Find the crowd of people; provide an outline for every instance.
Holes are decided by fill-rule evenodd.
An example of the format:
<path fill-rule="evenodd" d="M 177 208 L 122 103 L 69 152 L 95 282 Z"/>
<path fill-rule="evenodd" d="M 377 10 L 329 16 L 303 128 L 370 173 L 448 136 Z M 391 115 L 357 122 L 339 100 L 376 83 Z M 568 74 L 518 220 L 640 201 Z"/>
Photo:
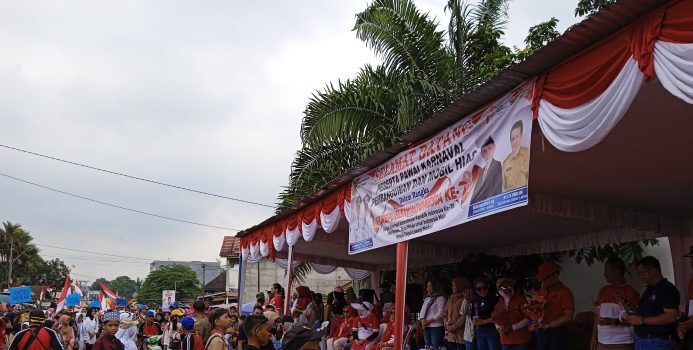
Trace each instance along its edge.
<path fill-rule="evenodd" d="M 357 295 L 351 288 L 345 290 L 337 286 L 324 297 L 305 286 L 298 286 L 287 302 L 282 286 L 275 283 L 267 293 L 258 292 L 251 315 L 241 315 L 236 304 L 228 308 L 209 308 L 203 301 L 196 301 L 188 309 L 172 304 L 170 311 L 124 308 L 104 312 L 91 307 L 82 311 L 64 310 L 58 313 L 38 309 L 9 312 L 0 321 L 0 350 L 334 350 L 394 350 L 395 316 L 392 289 L 378 296 L 373 289 L 360 289 Z M 541 287 L 536 290 L 519 290 L 517 281 L 511 277 L 469 279 L 462 277 L 452 279 L 448 288 L 433 280 L 427 282 L 420 310 L 416 314 L 405 302 L 404 344 L 409 349 L 443 350 L 529 350 L 568 350 L 573 341 L 568 326 L 573 321 L 575 309 L 573 292 L 560 281 L 560 268 L 555 262 L 547 261 L 538 266 L 535 278 Z M 693 344 L 691 311 L 680 306 L 680 291 L 663 277 L 659 261 L 649 255 L 636 262 L 635 269 L 647 287 L 640 293 L 625 282 L 626 264 L 620 259 L 612 256 L 604 264 L 605 287 L 601 288 L 594 302 L 595 315 L 590 350 L 621 349 L 649 350 L 690 348 Z M 693 300 L 693 278 L 688 286 L 688 298 Z M 693 247 L 688 255 L 693 268 Z"/>

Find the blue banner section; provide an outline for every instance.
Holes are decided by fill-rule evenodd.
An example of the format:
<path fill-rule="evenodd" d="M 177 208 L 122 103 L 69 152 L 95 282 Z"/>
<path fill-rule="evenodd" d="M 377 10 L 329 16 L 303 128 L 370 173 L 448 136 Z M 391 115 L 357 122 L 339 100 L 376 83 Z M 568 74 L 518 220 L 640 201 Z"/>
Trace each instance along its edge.
<path fill-rule="evenodd" d="M 80 302 L 81 295 L 79 294 L 73 293 L 75 294 L 68 294 L 66 297 L 65 301 L 65 305 L 69 307 L 70 306 L 77 306 L 81 303 Z"/>
<path fill-rule="evenodd" d="M 27 286 L 21 286 L 23 287 L 10 288 L 10 304 L 15 304 L 27 302 L 31 302 L 31 288 Z"/>
<path fill-rule="evenodd" d="M 470 218 L 488 213 L 522 203 L 526 203 L 528 198 L 528 188 L 526 186 L 511 191 L 505 192 L 470 205 L 468 216 Z"/>
<path fill-rule="evenodd" d="M 119 307 L 126 307 L 128 306 L 127 299 L 123 298 L 117 298 L 116 301 L 116 306 Z"/>
<path fill-rule="evenodd" d="M 101 306 L 101 305 L 98 300 L 92 300 L 94 301 L 90 301 L 89 306 L 91 308 L 100 308 Z"/>
<path fill-rule="evenodd" d="M 363 240 L 354 243 L 350 243 L 349 246 L 349 252 L 355 252 L 369 249 L 373 247 L 373 240 L 370 238 Z"/>

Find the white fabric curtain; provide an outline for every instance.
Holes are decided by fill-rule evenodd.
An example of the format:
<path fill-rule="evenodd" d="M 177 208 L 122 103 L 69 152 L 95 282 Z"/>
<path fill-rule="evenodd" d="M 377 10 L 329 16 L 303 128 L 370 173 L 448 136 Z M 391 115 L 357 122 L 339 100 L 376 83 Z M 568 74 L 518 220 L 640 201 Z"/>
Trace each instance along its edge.
<path fill-rule="evenodd" d="M 250 254 L 250 252 L 249 248 L 246 247 L 241 249 L 241 255 L 244 260 L 247 260 Z"/>
<path fill-rule="evenodd" d="M 312 263 L 311 262 L 311 266 L 313 270 L 321 274 L 328 274 L 333 272 L 336 271 L 338 267 L 329 265 L 324 265 Z"/>
<path fill-rule="evenodd" d="M 259 245 L 258 243 L 252 244 L 254 243 L 251 243 L 250 248 L 250 252 L 249 259 L 256 259 L 259 254 Z"/>
<path fill-rule="evenodd" d="M 348 223 L 351 223 L 351 205 L 350 201 L 345 200 L 344 203 L 344 216 Z"/>
<path fill-rule="evenodd" d="M 654 62 L 655 73 L 661 83 L 665 89 L 675 96 L 690 104 L 693 104 L 693 44 L 679 44 L 659 41 L 655 43 Z"/>
<path fill-rule="evenodd" d="M 275 264 L 281 268 L 284 269 L 286 269 L 288 265 L 288 260 L 286 259 L 277 259 L 279 258 L 275 259 Z M 299 261 L 293 261 L 292 264 L 293 268 L 295 268 L 302 263 Z"/>
<path fill-rule="evenodd" d="M 548 141 L 558 149 L 567 152 L 576 152 L 588 149 L 602 141 L 621 119 L 629 107 L 644 81 L 644 74 L 639 70 L 637 61 L 631 57 L 613 82 L 600 96 L 589 102 L 575 108 L 566 109 L 555 106 L 543 100 L 540 103 L 538 120 L 542 131 Z"/>
<path fill-rule="evenodd" d="M 269 255 L 269 242 L 265 243 L 265 242 L 260 241 L 259 245 L 260 249 L 259 247 L 260 254 L 264 257 L 268 257 Z"/>
<path fill-rule="evenodd" d="M 344 268 L 344 269 L 349 277 L 354 280 L 362 280 L 366 278 L 370 275 L 370 271 L 348 268 Z"/>
<path fill-rule="evenodd" d="M 337 228 L 339 224 L 340 218 L 340 213 L 339 206 L 336 206 L 331 213 L 326 214 L 321 211 L 320 212 L 321 225 L 325 232 L 330 233 L 334 232 Z"/>
<path fill-rule="evenodd" d="M 317 220 L 314 219 L 310 224 L 306 224 L 305 222 L 302 222 L 302 228 L 301 226 L 302 235 L 303 239 L 307 242 L 310 242 L 314 238 L 317 231 L 318 225 Z"/>
<path fill-rule="evenodd" d="M 285 248 L 286 244 L 286 239 L 284 234 L 280 234 L 279 236 L 273 236 L 273 244 L 276 251 L 281 251 Z"/>
<path fill-rule="evenodd" d="M 258 255 L 254 257 L 250 256 L 247 258 L 246 262 L 250 264 L 255 264 L 264 259 L 264 258 L 262 255 L 258 254 Z"/>
<path fill-rule="evenodd" d="M 293 246 L 298 240 L 300 236 L 300 230 L 298 226 L 298 225 L 293 229 L 295 230 L 289 230 L 287 226 L 285 236 L 286 234 L 286 243 L 291 246 Z"/>

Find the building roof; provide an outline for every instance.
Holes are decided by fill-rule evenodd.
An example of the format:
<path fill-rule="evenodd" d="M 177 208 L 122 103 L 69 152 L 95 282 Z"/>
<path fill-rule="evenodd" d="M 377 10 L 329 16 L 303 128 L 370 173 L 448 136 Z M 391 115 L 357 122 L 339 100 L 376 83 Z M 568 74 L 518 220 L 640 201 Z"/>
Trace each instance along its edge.
<path fill-rule="evenodd" d="M 225 236 L 223 241 L 219 255 L 222 257 L 231 258 L 238 258 L 240 255 L 240 238 L 233 236 Z"/>
<path fill-rule="evenodd" d="M 528 80 L 538 76 L 552 68 L 570 59 L 591 46 L 617 33 L 646 14 L 673 1 L 647 0 L 619 0 L 568 29 L 565 33 L 535 52 L 525 60 L 508 68 L 475 90 L 464 96 L 431 118 L 424 121 L 401 137 L 401 142 L 393 145 L 387 149 L 376 152 L 367 159 L 342 175 L 334 179 L 318 191 L 306 197 L 291 207 L 252 227 L 238 233 L 235 237 L 243 237 L 260 228 L 279 221 L 293 214 L 337 190 L 357 177 L 389 160 L 412 145 L 431 136 L 459 120 L 460 116 L 465 116 L 470 114 Z"/>
<path fill-rule="evenodd" d="M 204 286 L 204 290 L 208 293 L 215 291 L 225 291 L 226 289 L 226 273 L 222 272 L 208 283 Z"/>

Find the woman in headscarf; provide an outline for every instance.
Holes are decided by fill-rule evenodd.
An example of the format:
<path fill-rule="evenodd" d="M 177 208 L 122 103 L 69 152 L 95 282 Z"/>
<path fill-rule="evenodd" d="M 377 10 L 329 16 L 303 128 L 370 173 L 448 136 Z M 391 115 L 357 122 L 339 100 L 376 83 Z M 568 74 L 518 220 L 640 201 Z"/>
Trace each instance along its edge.
<path fill-rule="evenodd" d="M 306 286 L 296 286 L 296 294 L 298 295 L 294 303 L 292 311 L 293 317 L 298 320 L 298 322 L 305 325 L 308 324 L 308 320 L 304 314 L 309 305 L 312 301 L 310 294 L 310 289 Z"/>
<path fill-rule="evenodd" d="M 120 321 L 119 328 L 115 336 L 124 346 L 124 350 L 137 350 L 137 346 L 136 343 L 137 339 L 138 327 L 139 322 L 133 320 L 133 314 L 126 312 L 122 312 L 119 317 Z"/>
<path fill-rule="evenodd" d="M 341 287 L 337 286 L 333 291 L 328 294 L 327 300 L 327 304 L 324 310 L 324 320 L 331 321 L 334 316 L 342 316 L 344 307 L 348 304 L 345 298 L 344 293 Z"/>
<path fill-rule="evenodd" d="M 499 278 L 496 283 L 500 296 L 500 300 L 495 306 L 492 318 L 496 326 L 500 332 L 500 341 L 501 345 L 504 350 L 526 350 L 531 339 L 531 336 L 528 328 L 530 321 L 524 311 L 524 307 L 526 300 L 522 297 L 516 294 L 514 290 L 515 280 L 510 278 Z"/>
<path fill-rule="evenodd" d="M 85 350 L 91 350 L 93 346 L 97 339 L 98 335 L 99 324 L 97 318 L 95 316 L 99 309 L 91 307 L 87 309 L 86 317 L 83 322 L 84 337 L 85 345 Z"/>
<path fill-rule="evenodd" d="M 465 346 L 463 337 L 464 333 L 466 319 L 459 312 L 460 309 L 464 300 L 464 292 L 471 293 L 469 290 L 469 281 L 463 277 L 459 277 L 452 280 L 452 293 L 448 298 L 445 310 L 445 325 L 446 339 L 449 345 L 447 349 L 454 350 L 464 350 Z"/>
<path fill-rule="evenodd" d="M 70 316 L 66 315 L 61 315 L 56 326 L 56 332 L 60 335 L 62 342 L 64 345 L 65 350 L 71 350 L 74 348 L 75 336 L 74 330 L 70 324 Z"/>
<path fill-rule="evenodd" d="M 442 344 L 444 333 L 444 321 L 446 298 L 441 294 L 441 289 L 438 283 L 432 280 L 427 282 L 426 289 L 427 295 L 424 300 L 420 314 L 420 322 L 423 329 L 425 345 L 427 349 L 437 350 Z"/>

